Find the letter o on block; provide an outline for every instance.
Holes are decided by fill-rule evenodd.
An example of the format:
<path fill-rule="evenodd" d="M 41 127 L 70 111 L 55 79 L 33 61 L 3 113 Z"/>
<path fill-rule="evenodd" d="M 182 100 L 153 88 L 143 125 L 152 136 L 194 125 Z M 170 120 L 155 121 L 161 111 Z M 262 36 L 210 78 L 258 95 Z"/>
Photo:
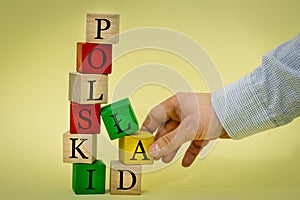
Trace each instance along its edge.
<path fill-rule="evenodd" d="M 78 44 L 77 42 L 77 68 L 76 66 L 77 72 L 78 72 L 86 74 L 111 74 L 112 70 L 112 45 L 110 44 L 99 44 L 83 43 L 79 42 Z"/>

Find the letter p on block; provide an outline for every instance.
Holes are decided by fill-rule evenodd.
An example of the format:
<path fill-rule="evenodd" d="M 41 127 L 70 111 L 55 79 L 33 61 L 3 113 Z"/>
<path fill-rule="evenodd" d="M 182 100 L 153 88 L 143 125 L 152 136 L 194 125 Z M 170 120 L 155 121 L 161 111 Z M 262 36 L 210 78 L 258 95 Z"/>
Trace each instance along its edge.
<path fill-rule="evenodd" d="M 87 14 L 86 19 L 86 42 L 89 43 L 98 43 L 115 44 L 119 42 L 119 35 L 118 37 L 119 29 L 119 15 L 117 14 Z"/>

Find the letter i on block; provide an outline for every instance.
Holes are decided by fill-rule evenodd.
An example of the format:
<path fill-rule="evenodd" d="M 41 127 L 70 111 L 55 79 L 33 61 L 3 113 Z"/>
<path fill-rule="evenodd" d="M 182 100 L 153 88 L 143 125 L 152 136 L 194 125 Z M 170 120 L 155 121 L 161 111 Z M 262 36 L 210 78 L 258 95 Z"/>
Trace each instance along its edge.
<path fill-rule="evenodd" d="M 96 160 L 94 163 L 90 164 L 73 164 L 73 170 L 72 185 L 73 191 L 77 194 L 104 194 L 105 192 L 106 167 L 106 165 L 100 160 Z"/>
<path fill-rule="evenodd" d="M 89 43 L 100 43 L 115 44 L 119 42 L 119 35 L 118 37 L 119 29 L 119 15 L 117 14 L 87 14 L 86 19 L 86 41 Z"/>
<path fill-rule="evenodd" d="M 137 131 L 139 128 L 138 122 L 134 113 L 130 102 L 128 98 L 118 101 L 106 106 L 101 109 L 101 115 L 106 128 L 108 133 L 111 140 L 122 137 L 126 135 L 131 134 Z"/>
<path fill-rule="evenodd" d="M 141 165 L 125 165 L 118 161 L 111 161 L 110 166 L 110 193 L 114 195 L 115 194 L 122 194 L 126 195 L 131 194 L 141 194 Z"/>
<path fill-rule="evenodd" d="M 93 163 L 97 156 L 97 135 L 95 134 L 71 134 L 69 131 L 63 134 L 63 162 L 68 163 L 85 163 L 89 164 Z"/>
<path fill-rule="evenodd" d="M 145 131 L 138 131 L 132 134 L 128 135 L 127 135 L 121 138 L 119 138 L 119 159 L 122 163 L 127 164 L 153 164 L 154 161 L 152 156 L 150 155 L 149 150 L 150 145 L 152 144 L 154 140 L 154 136 L 150 133 Z"/>

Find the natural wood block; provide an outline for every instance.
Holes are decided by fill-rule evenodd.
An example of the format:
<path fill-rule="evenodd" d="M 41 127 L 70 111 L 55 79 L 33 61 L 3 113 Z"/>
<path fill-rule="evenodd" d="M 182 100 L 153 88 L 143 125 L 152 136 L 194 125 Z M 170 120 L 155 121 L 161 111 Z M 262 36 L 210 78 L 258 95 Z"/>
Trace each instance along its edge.
<path fill-rule="evenodd" d="M 63 162 L 68 163 L 85 163 L 89 164 L 93 163 L 95 159 L 97 156 L 97 135 L 95 134 L 71 134 L 69 131 L 63 134 Z"/>
<path fill-rule="evenodd" d="M 141 194 L 141 165 L 125 165 L 118 161 L 111 161 L 110 164 L 110 193 L 113 194 L 121 194 L 126 195 Z"/>
<path fill-rule="evenodd" d="M 81 104 L 90 104 L 107 103 L 108 87 L 108 75 L 94 74 L 84 74 L 76 72 L 70 72 L 69 75 L 69 101 L 74 102 Z"/>
<path fill-rule="evenodd" d="M 86 42 L 91 43 L 100 43 L 115 44 L 119 42 L 119 35 L 118 37 L 119 31 L 119 15 L 117 14 L 87 14 L 86 19 Z"/>
<path fill-rule="evenodd" d="M 119 138 L 119 159 L 122 163 L 127 164 L 153 164 L 154 160 L 152 156 L 150 155 L 149 148 L 151 144 L 152 144 L 154 140 L 154 136 L 150 133 L 145 131 L 138 131 L 132 134 L 128 135 L 127 135 L 121 138 Z"/>
<path fill-rule="evenodd" d="M 70 104 L 70 132 L 78 134 L 78 133 L 83 134 L 83 133 L 92 134 L 96 134 L 100 133 L 100 104 L 79 104 L 72 102 Z"/>
<path fill-rule="evenodd" d="M 72 186 L 73 190 L 76 194 L 104 194 L 105 192 L 106 167 L 106 166 L 103 161 L 99 160 L 95 160 L 92 164 L 73 164 Z"/>
<path fill-rule="evenodd" d="M 101 109 L 101 115 L 107 131 L 111 140 L 122 137 L 128 134 L 131 134 L 137 131 L 139 128 L 138 122 L 134 113 L 130 102 L 128 98 L 118 101 L 106 106 Z"/>
<path fill-rule="evenodd" d="M 76 66 L 77 72 L 88 74 L 111 74 L 112 68 L 112 45 L 110 44 L 98 44 L 84 43 L 78 42 L 77 45 L 77 68 Z"/>

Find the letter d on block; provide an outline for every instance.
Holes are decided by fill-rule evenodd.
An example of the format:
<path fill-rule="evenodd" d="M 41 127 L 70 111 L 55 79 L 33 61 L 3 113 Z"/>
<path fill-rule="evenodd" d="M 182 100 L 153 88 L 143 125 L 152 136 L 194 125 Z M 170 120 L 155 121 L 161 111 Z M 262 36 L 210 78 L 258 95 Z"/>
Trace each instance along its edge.
<path fill-rule="evenodd" d="M 123 195 L 132 194 L 141 194 L 141 165 L 125 165 L 123 164 L 119 161 L 111 161 L 110 166 L 111 170 L 110 171 L 110 193 L 113 194 L 125 194 Z"/>
<path fill-rule="evenodd" d="M 129 190 L 133 188 L 136 184 L 136 177 L 135 173 L 130 170 L 116 170 L 120 172 L 119 187 L 118 186 L 117 190 Z M 132 182 L 131 180 L 131 185 L 127 187 L 124 186 L 124 172 L 130 173 L 132 180 L 131 178 Z"/>

